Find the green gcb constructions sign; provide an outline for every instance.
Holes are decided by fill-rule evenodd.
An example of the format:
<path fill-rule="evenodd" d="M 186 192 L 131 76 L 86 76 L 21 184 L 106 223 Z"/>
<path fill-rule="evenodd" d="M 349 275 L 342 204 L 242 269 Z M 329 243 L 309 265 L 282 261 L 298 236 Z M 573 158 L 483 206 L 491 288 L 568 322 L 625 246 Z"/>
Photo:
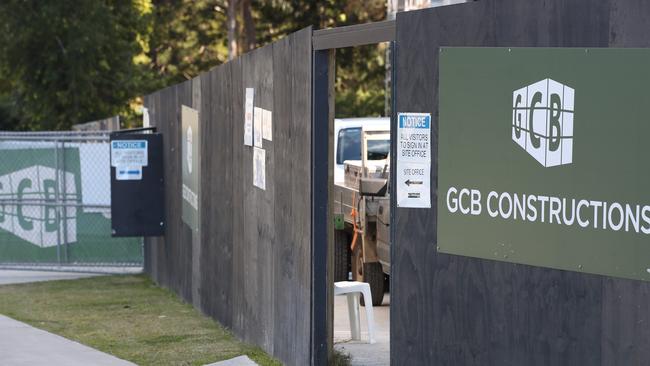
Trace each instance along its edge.
<path fill-rule="evenodd" d="M 650 71 L 650 49 L 443 48 L 440 57 L 440 80 L 438 218 L 438 248 L 440 252 L 634 279 L 650 280 L 650 114 Z"/>
<path fill-rule="evenodd" d="M 187 106 L 183 105 L 181 109 L 182 145 L 182 219 L 192 230 L 198 230 L 199 225 L 200 167 L 200 152 L 199 148 L 200 144 L 199 117 L 198 111 Z"/>

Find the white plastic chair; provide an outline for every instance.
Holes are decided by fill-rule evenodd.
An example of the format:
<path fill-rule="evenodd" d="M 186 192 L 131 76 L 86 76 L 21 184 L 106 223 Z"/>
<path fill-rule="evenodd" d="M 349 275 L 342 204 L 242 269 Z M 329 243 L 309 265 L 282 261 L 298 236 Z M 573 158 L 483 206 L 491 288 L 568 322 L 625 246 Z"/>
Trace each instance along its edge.
<path fill-rule="evenodd" d="M 374 320 L 371 291 L 369 284 L 364 282 L 348 281 L 334 282 L 334 295 L 339 296 L 346 295 L 348 304 L 349 317 L 352 339 L 355 340 L 361 340 L 359 308 L 360 304 L 359 299 L 360 294 L 363 294 L 364 298 L 368 327 L 369 341 L 370 345 L 375 343 L 374 330 Z"/>

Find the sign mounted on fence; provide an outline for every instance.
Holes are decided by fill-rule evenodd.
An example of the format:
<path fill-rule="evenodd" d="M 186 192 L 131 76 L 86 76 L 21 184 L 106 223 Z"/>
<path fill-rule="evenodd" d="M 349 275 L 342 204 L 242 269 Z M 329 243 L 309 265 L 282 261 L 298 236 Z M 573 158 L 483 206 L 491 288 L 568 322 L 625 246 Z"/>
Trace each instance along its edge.
<path fill-rule="evenodd" d="M 398 113 L 398 122 L 397 161 L 397 206 L 405 208 L 431 208 L 430 194 L 431 136 L 430 130 L 431 124 L 431 115 L 427 113 Z"/>
<path fill-rule="evenodd" d="M 447 253 L 650 281 L 650 171 L 647 167 L 647 158 L 650 154 L 650 125 L 647 120 L 650 50 L 634 49 L 561 49 L 443 48 L 440 59 L 440 105 L 438 170 L 438 250 Z"/>
<path fill-rule="evenodd" d="M 263 110 L 263 138 L 267 140 L 272 141 L 272 111 L 268 110 Z"/>
<path fill-rule="evenodd" d="M 253 131 L 254 129 L 253 136 L 254 146 L 260 148 L 264 147 L 263 146 L 263 109 L 258 107 L 254 107 L 254 126 Z"/>
<path fill-rule="evenodd" d="M 251 146 L 253 145 L 253 124 L 254 102 L 254 88 L 245 88 L 245 102 L 244 109 L 245 113 L 244 120 L 244 145 Z"/>
<path fill-rule="evenodd" d="M 199 219 L 200 167 L 200 139 L 199 116 L 198 111 L 189 107 L 183 105 L 181 110 L 182 128 L 182 196 L 183 200 L 182 205 L 182 220 L 194 230 L 198 229 Z"/>
<path fill-rule="evenodd" d="M 265 150 L 260 148 L 254 147 L 253 164 L 253 185 L 261 189 L 266 190 L 266 182 L 265 178 L 266 174 L 265 167 L 265 161 L 266 157 Z"/>
<path fill-rule="evenodd" d="M 111 166 L 115 167 L 116 177 L 117 180 L 142 180 L 142 167 L 148 165 L 148 148 L 146 140 L 113 140 L 111 143 Z"/>

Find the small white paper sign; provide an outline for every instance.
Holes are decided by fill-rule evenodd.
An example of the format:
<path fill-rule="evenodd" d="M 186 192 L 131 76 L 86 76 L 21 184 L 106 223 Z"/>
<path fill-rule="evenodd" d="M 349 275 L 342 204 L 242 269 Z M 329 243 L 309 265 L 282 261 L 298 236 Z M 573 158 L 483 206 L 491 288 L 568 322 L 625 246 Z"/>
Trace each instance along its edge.
<path fill-rule="evenodd" d="M 143 108 L 142 110 L 143 114 L 143 127 L 150 127 L 150 117 L 148 108 L 144 107 Z"/>
<path fill-rule="evenodd" d="M 263 110 L 263 138 L 267 140 L 272 141 L 272 111 L 267 110 Z"/>
<path fill-rule="evenodd" d="M 254 109 L 254 133 L 253 131 L 254 145 L 256 147 L 262 147 L 262 140 L 263 136 L 262 127 L 263 109 L 256 107 Z"/>
<path fill-rule="evenodd" d="M 255 186 L 264 190 L 266 189 L 265 182 L 265 150 L 260 148 L 254 147 L 253 168 L 253 182 Z"/>
<path fill-rule="evenodd" d="M 244 145 L 251 146 L 253 145 L 253 128 L 254 98 L 254 88 L 246 88 L 245 93 L 245 102 L 244 109 L 245 113 L 244 124 Z"/>

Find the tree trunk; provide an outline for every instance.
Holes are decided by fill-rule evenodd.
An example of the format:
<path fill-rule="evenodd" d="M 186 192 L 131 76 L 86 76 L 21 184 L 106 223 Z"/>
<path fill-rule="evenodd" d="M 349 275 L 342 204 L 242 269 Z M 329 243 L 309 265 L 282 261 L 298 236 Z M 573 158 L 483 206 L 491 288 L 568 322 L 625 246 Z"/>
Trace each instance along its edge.
<path fill-rule="evenodd" d="M 252 50 L 256 47 L 256 39 L 255 24 L 251 12 L 251 0 L 242 0 L 243 24 L 245 39 L 242 46 L 242 51 L 245 52 Z"/>
<path fill-rule="evenodd" d="M 233 60 L 238 54 L 238 31 L 237 12 L 239 0 L 228 0 L 227 19 L 227 25 L 228 47 L 228 60 Z"/>

